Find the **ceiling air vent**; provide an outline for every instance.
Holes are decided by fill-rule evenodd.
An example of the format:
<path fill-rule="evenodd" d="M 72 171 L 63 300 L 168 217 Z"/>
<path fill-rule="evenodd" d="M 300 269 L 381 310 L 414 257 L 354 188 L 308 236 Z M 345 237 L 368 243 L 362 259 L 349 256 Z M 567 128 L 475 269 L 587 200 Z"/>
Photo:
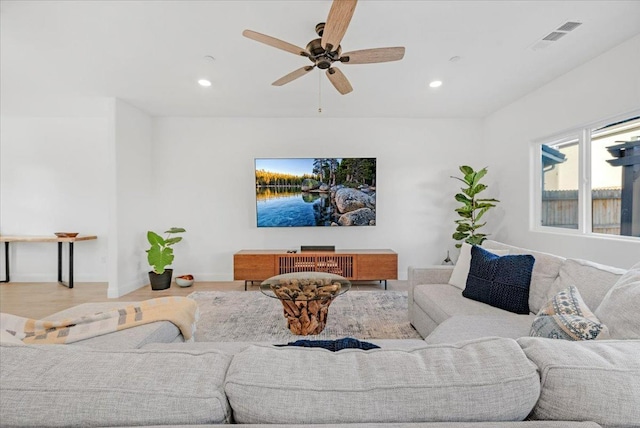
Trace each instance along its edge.
<path fill-rule="evenodd" d="M 566 35 L 566 33 L 562 32 L 556 32 L 554 31 L 543 38 L 542 40 L 549 41 L 556 41 L 560 39 L 562 37 Z"/>
<path fill-rule="evenodd" d="M 561 25 L 555 30 L 551 32 L 535 43 L 531 48 L 533 50 L 539 50 L 544 49 L 565 36 L 570 32 L 574 30 L 582 24 L 581 22 L 573 21 L 568 21 Z"/>
<path fill-rule="evenodd" d="M 571 22 L 567 22 L 558 28 L 557 29 L 556 31 L 559 31 L 568 32 L 572 31 L 582 24 L 583 23 L 577 22 L 573 22 L 569 21 Z"/>

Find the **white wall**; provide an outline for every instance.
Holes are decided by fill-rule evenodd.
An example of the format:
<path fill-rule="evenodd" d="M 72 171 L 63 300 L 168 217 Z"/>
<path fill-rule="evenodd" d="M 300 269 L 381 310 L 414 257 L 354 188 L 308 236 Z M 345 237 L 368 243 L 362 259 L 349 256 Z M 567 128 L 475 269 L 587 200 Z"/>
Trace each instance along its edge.
<path fill-rule="evenodd" d="M 577 258 L 581 258 L 627 268 L 640 259 L 640 241 L 616 238 L 590 237 L 531 231 L 529 225 L 531 207 L 530 198 L 530 183 L 532 172 L 530 149 L 535 140 L 640 108 L 640 35 L 551 82 L 525 97 L 486 118 L 484 130 L 487 163 L 492 165 L 490 188 L 498 191 L 497 196 L 501 201 L 500 207 L 487 219 L 500 225 L 495 237 L 500 240 L 517 245 Z"/>
<path fill-rule="evenodd" d="M 1 120 L 0 134 L 0 232 L 4 235 L 41 235 L 50 236 L 59 231 L 77 232 L 99 236 L 97 240 L 75 243 L 74 272 L 74 281 L 105 281 L 107 276 L 107 165 L 106 161 L 108 125 L 105 117 L 25 117 L 3 116 Z M 11 281 L 57 281 L 57 245 L 52 243 L 12 243 L 10 247 Z M 67 280 L 67 245 L 64 245 L 63 279 Z M 4 277 L 4 255 L 0 263 L 0 271 Z"/>
<path fill-rule="evenodd" d="M 112 298 L 121 296 L 149 283 L 147 274 L 148 268 L 145 257 L 146 241 L 146 231 L 154 225 L 156 208 L 154 197 L 154 173 L 162 173 L 163 165 L 159 165 L 156 172 L 152 164 L 152 120 L 147 114 L 119 99 L 113 99 L 111 103 L 109 118 L 110 126 L 109 153 L 109 276 L 108 297 Z"/>
<path fill-rule="evenodd" d="M 440 263 L 456 243 L 449 237 L 453 234 L 456 182 L 449 177 L 458 173 L 458 165 L 465 163 L 475 165 L 481 139 L 481 120 L 391 119 L 288 119 L 154 118 L 154 164 L 159 165 L 155 176 L 156 196 L 164 202 L 154 218 L 157 229 L 179 226 L 187 229 L 184 240 L 175 246 L 174 274 L 193 273 L 199 280 L 230 280 L 233 276 L 233 254 L 240 249 L 299 249 L 300 245 L 335 245 L 337 249 L 390 248 L 399 253 L 399 277 L 405 279 L 407 266 Z M 377 225 L 373 227 L 277 228 L 256 228 L 254 162 L 256 157 L 377 157 Z"/>

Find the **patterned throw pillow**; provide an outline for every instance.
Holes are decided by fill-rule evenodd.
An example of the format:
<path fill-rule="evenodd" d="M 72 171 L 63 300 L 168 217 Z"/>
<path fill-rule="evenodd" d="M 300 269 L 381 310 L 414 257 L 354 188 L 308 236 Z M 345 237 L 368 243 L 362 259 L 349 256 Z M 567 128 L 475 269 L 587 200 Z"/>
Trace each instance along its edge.
<path fill-rule="evenodd" d="M 530 336 L 576 341 L 581 340 L 606 339 L 609 335 L 607 329 L 588 308 L 575 286 L 571 286 L 557 294 L 540 310 L 532 324 Z"/>
<path fill-rule="evenodd" d="M 535 259 L 532 255 L 513 255 L 499 256 L 474 245 L 471 249 L 471 264 L 463 296 L 501 309 L 520 314 L 529 314 L 528 300 L 532 272 Z"/>

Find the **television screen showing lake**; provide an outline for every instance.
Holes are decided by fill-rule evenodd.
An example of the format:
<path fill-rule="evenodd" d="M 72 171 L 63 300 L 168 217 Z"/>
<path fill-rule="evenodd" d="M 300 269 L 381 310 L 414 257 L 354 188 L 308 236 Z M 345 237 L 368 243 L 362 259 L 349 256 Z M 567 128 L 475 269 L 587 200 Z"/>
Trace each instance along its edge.
<path fill-rule="evenodd" d="M 372 226 L 376 224 L 376 158 L 267 158 L 255 160 L 257 223 L 258 227 L 303 227 L 326 226 Z"/>

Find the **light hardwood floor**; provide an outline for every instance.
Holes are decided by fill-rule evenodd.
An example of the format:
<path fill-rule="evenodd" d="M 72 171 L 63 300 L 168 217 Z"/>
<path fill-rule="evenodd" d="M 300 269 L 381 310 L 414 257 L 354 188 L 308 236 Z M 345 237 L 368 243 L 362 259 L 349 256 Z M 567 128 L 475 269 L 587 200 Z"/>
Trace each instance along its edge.
<path fill-rule="evenodd" d="M 244 281 L 229 281 L 227 282 L 196 282 L 192 287 L 182 288 L 173 283 L 169 289 L 160 291 L 153 291 L 148 285 L 117 299 L 107 299 L 107 283 L 75 283 L 73 290 L 56 283 L 8 283 L 0 284 L 0 312 L 13 314 L 29 318 L 39 319 L 82 303 L 97 302 L 139 301 L 164 296 L 186 296 L 195 291 L 244 291 Z M 383 286 L 376 282 L 357 282 L 352 287 L 352 291 L 384 290 Z M 390 280 L 388 284 L 388 290 L 406 290 L 406 281 L 398 280 Z M 249 287 L 249 291 L 254 292 L 260 289 L 257 284 Z"/>

